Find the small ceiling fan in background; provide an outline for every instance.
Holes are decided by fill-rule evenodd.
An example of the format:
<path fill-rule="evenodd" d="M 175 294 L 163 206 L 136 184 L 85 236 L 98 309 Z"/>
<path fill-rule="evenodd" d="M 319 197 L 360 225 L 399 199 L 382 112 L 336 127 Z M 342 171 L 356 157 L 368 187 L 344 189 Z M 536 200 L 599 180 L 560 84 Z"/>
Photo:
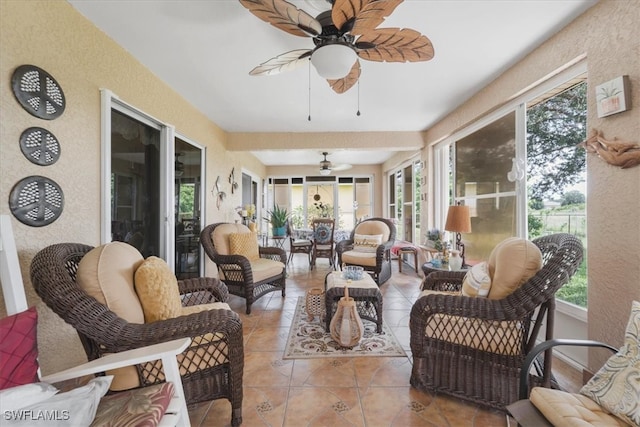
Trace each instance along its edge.
<path fill-rule="evenodd" d="M 254 68 L 249 74 L 254 75 L 272 75 L 297 68 L 310 59 L 319 75 L 327 80 L 331 88 L 337 93 L 343 93 L 353 87 L 360 77 L 361 69 L 358 57 L 366 60 L 382 62 L 409 62 L 428 61 L 434 57 L 434 49 L 430 40 L 416 30 L 404 28 L 377 28 L 395 9 L 404 0 L 326 0 L 332 5 L 331 9 L 321 13 L 315 18 L 285 0 L 239 0 L 242 5 L 260 19 L 290 34 L 302 37 L 312 37 L 315 47 L 311 49 L 297 49 L 279 55 Z"/>
<path fill-rule="evenodd" d="M 331 161 L 327 160 L 328 152 L 322 152 L 324 159 L 320 163 L 320 167 L 319 171 L 321 175 L 329 175 L 333 171 L 342 171 L 350 169 L 353 166 L 350 164 L 341 164 L 333 166 Z"/>

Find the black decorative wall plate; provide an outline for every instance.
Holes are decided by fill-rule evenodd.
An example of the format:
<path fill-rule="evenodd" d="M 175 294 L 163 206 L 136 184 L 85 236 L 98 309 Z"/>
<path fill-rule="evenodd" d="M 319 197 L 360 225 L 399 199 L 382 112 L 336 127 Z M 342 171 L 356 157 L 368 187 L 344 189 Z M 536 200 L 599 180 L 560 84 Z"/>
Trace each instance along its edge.
<path fill-rule="evenodd" d="M 27 225 L 35 227 L 45 226 L 53 222 L 61 215 L 64 205 L 64 196 L 62 191 L 58 184 L 51 179 L 41 176 L 29 176 L 16 183 L 12 189 L 9 198 L 10 209 L 13 215 L 21 222 Z"/>
<path fill-rule="evenodd" d="M 60 145 L 56 137 L 51 133 L 45 129 L 40 127 L 32 127 L 27 129 L 21 134 L 20 141 L 20 148 L 25 157 L 33 163 L 43 166 L 51 165 L 59 159 L 60 155 Z"/>
<path fill-rule="evenodd" d="M 60 116 L 64 111 L 66 103 L 62 89 L 54 78 L 45 71 L 33 65 L 20 65 L 14 72 L 12 78 L 12 87 L 14 95 L 23 108 L 32 115 L 39 118 L 47 120 L 53 120 Z"/>

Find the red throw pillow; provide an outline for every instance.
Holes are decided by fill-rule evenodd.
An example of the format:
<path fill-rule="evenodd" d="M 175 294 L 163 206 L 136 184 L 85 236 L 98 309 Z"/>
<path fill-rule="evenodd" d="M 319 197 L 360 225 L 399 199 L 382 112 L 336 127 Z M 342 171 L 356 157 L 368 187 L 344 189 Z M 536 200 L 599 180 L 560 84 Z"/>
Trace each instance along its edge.
<path fill-rule="evenodd" d="M 38 382 L 37 339 L 37 308 L 33 307 L 26 311 L 0 319 L 0 390 L 15 386 Z"/>

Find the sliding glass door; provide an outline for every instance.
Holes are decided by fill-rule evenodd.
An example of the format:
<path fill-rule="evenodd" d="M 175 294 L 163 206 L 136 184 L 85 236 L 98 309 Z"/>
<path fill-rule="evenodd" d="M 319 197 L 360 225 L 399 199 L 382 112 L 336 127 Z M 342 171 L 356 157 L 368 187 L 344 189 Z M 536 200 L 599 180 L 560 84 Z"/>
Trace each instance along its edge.
<path fill-rule="evenodd" d="M 200 276 L 204 270 L 198 238 L 204 216 L 204 197 L 202 185 L 205 181 L 204 169 L 205 151 L 203 147 L 182 137 L 176 137 L 172 127 L 121 101 L 107 90 L 102 90 L 102 203 L 101 242 L 120 241 L 128 243 L 138 249 L 144 257 L 155 256 L 162 258 L 176 273 L 179 279 Z"/>
<path fill-rule="evenodd" d="M 137 119 L 116 110 L 111 110 L 111 190 L 110 206 L 111 216 L 111 240 L 126 242 L 137 248 L 144 257 L 161 255 L 160 244 L 163 223 L 160 202 L 160 128 L 148 122 Z"/>

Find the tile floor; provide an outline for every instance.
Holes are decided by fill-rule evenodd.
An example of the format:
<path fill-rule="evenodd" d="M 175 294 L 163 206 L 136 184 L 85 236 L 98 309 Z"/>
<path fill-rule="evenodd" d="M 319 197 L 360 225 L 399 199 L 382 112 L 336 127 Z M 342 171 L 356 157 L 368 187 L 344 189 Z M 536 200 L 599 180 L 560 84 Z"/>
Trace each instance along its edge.
<path fill-rule="evenodd" d="M 326 260 L 319 260 L 316 268 L 310 273 L 305 254 L 296 254 L 288 270 L 289 274 L 285 299 L 279 292 L 266 295 L 253 304 L 251 315 L 245 315 L 245 300 L 231 295 L 230 306 L 241 315 L 245 339 L 243 426 L 284 426 L 288 427 L 313 426 L 364 426 L 369 427 L 406 426 L 507 426 L 507 419 L 503 413 L 483 409 L 446 396 L 434 395 L 416 390 L 410 386 L 411 361 L 409 342 L 409 311 L 418 294 L 421 278 L 405 264 L 402 273 L 398 273 L 396 261 L 392 278 L 380 287 L 384 298 L 384 322 L 389 325 L 409 356 L 393 358 L 389 357 L 288 360 L 283 360 L 282 356 L 298 297 L 305 295 L 307 289 L 321 285 L 326 274 L 331 271 Z M 193 405 L 188 409 L 192 426 L 230 426 L 230 405 L 225 399 Z"/>

